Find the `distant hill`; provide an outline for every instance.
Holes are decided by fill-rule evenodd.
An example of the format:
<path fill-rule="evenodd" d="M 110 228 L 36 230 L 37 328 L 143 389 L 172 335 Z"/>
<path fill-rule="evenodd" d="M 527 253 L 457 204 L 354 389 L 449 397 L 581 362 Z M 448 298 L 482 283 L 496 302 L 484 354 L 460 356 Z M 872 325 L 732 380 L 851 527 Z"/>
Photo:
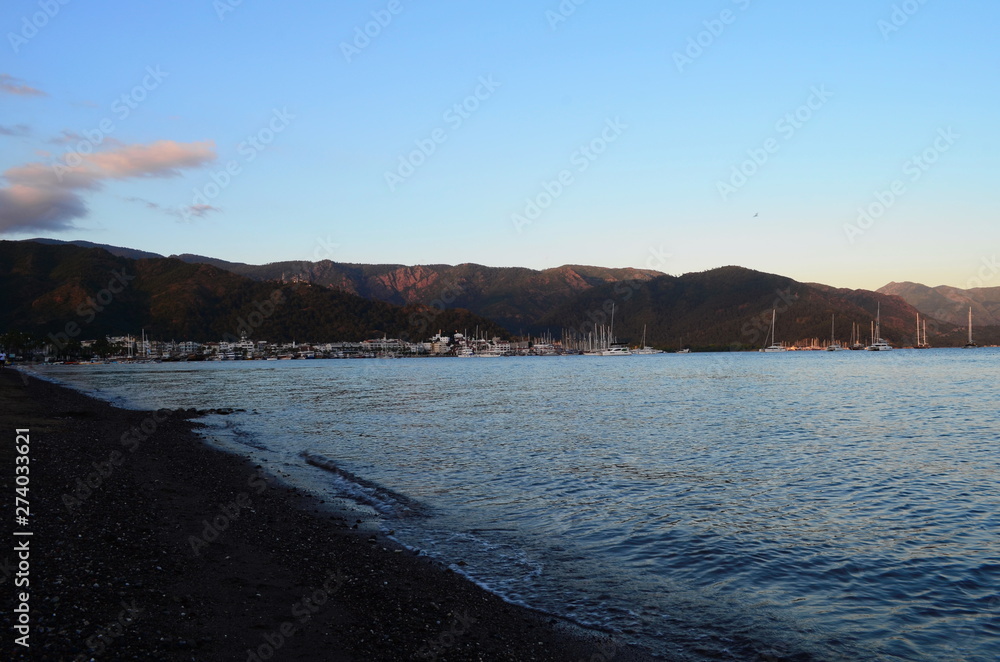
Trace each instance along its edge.
<path fill-rule="evenodd" d="M 897 346 L 912 345 L 915 340 L 915 309 L 898 297 L 862 290 L 839 289 L 823 285 L 801 283 L 785 277 L 732 266 L 680 276 L 661 276 L 648 281 L 594 287 L 541 318 L 533 331 L 569 329 L 585 332 L 592 330 L 593 322 L 610 323 L 611 303 L 615 306 L 615 334 L 620 341 L 635 344 L 640 342 L 645 324 L 647 343 L 664 348 L 676 348 L 681 344 L 703 349 L 745 349 L 762 347 L 770 326 L 772 308 L 777 310 L 776 339 L 788 343 L 813 338 L 825 343 L 830 336 L 831 316 L 836 315 L 837 338 L 845 343 L 849 342 L 853 322 L 860 326 L 863 343 L 868 340 L 877 309 L 881 307 L 882 335 Z M 930 342 L 939 346 L 961 344 L 961 332 L 955 326 L 931 320 L 927 329 Z"/>
<path fill-rule="evenodd" d="M 1000 325 L 1000 287 L 963 289 L 947 286 L 930 287 L 912 282 L 892 282 L 879 289 L 879 292 L 899 296 L 925 315 L 963 327 L 967 326 L 968 312 L 972 307 L 974 327 Z"/>
<path fill-rule="evenodd" d="M 153 339 L 207 341 L 239 336 L 242 329 L 249 329 L 248 337 L 273 341 L 307 340 L 314 341 L 358 340 L 385 335 L 419 341 L 439 328 L 448 331 L 480 328 L 486 334 L 503 334 L 500 325 L 456 307 L 441 311 L 417 304 L 403 307 L 305 283 L 264 283 L 204 264 L 191 264 L 171 258 L 128 259 L 96 247 L 86 248 L 70 244 L 0 241 L 0 331 L 19 331 L 44 335 L 61 333 L 78 340 L 145 331 Z M 270 302 L 282 302 L 268 312 Z"/>
<path fill-rule="evenodd" d="M 251 265 L 186 254 L 175 256 L 187 262 L 209 264 L 253 279 L 286 282 L 301 280 L 351 293 L 363 297 L 401 305 L 416 304 L 433 305 L 444 297 L 450 305 L 466 308 L 477 314 L 495 320 L 514 334 L 530 325 L 553 308 L 566 303 L 578 294 L 599 285 L 634 280 L 645 281 L 663 274 L 654 270 L 570 265 L 539 271 L 520 267 L 504 268 L 473 264 L 447 265 L 375 265 L 340 263 L 327 260 L 316 262 L 279 262 L 262 265 Z"/>
<path fill-rule="evenodd" d="M 105 250 L 113 255 L 131 259 L 160 258 L 165 257 L 159 254 L 125 247 L 121 247 L 104 244 L 100 244 L 82 240 L 65 241 L 47 238 L 36 238 L 21 241 L 39 243 L 51 245 L 70 245 L 87 248 L 100 248 Z"/>
<path fill-rule="evenodd" d="M 1000 312 L 995 289 L 961 290 L 892 283 L 881 292 L 841 289 L 733 266 L 676 276 L 640 269 L 617 269 L 572 265 L 543 270 L 487 267 L 480 265 L 367 265 L 318 261 L 250 265 L 191 255 L 133 260 L 97 247 L 80 247 L 68 242 L 0 242 L 0 330 L 62 332 L 67 324 L 87 317 L 88 299 L 108 287 L 110 273 L 126 268 L 136 279 L 82 330 L 93 337 L 146 330 L 158 338 L 210 340 L 230 332 L 277 288 L 290 304 L 253 329 L 259 340 L 352 340 L 385 334 L 419 341 L 439 330 L 450 333 L 456 330 L 489 334 L 550 333 L 558 339 L 566 329 L 581 335 L 594 330 L 595 323 L 610 325 L 613 305 L 615 334 L 621 342 L 639 344 L 646 326 L 646 343 L 670 350 L 682 344 L 701 349 L 748 349 L 761 347 L 770 326 L 772 308 L 777 310 L 776 341 L 790 343 L 816 338 L 824 344 L 830 335 L 831 315 L 836 317 L 837 340 L 847 343 L 855 323 L 866 343 L 877 309 L 881 307 L 882 335 L 898 347 L 914 344 L 917 312 L 926 320 L 932 346 L 957 346 L 965 342 L 965 312 L 971 299 L 976 320 L 975 339 L 981 344 L 1000 344 L 1000 325 L 992 324 Z M 906 300 L 920 295 L 916 304 Z"/>

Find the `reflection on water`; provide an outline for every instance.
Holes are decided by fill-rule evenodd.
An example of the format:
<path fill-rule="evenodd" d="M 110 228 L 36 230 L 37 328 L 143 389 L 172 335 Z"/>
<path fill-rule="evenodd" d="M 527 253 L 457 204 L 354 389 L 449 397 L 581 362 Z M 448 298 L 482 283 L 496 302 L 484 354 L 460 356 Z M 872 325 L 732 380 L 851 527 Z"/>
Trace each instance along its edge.
<path fill-rule="evenodd" d="M 464 561 L 463 572 L 508 597 L 588 624 L 628 633 L 634 640 L 678 659 L 805 660 L 996 660 L 1000 646 L 1000 460 L 997 453 L 999 352 L 929 351 L 635 356 L 624 358 L 563 357 L 537 359 L 271 362 L 46 368 L 46 374 L 140 407 L 245 407 L 249 412 L 215 419 L 215 435 L 276 464 L 311 489 L 364 499 L 406 543 L 451 561 Z M 306 458 L 321 458 L 326 467 L 308 465 Z M 411 506 L 427 516 L 406 516 Z"/>

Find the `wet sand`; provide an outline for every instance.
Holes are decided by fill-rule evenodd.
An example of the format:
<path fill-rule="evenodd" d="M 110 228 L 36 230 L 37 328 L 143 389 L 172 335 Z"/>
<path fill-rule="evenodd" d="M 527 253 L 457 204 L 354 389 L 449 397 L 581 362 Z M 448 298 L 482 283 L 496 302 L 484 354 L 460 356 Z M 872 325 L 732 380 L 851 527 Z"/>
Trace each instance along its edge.
<path fill-rule="evenodd" d="M 209 446 L 196 434 L 192 411 L 131 412 L 9 369 L 0 373 L 0 422 L 6 530 L 12 531 L 15 428 L 30 428 L 30 650 L 15 645 L 9 629 L 0 642 L 0 659 L 52 660 L 552 660 L 623 661 L 652 659 L 602 634 L 583 631 L 551 617 L 507 603 L 432 560 L 399 548 L 375 533 L 351 511 L 337 509 L 274 480 L 266 468 Z M 15 554 L 6 543 L 0 557 L 4 604 L 13 603 Z"/>

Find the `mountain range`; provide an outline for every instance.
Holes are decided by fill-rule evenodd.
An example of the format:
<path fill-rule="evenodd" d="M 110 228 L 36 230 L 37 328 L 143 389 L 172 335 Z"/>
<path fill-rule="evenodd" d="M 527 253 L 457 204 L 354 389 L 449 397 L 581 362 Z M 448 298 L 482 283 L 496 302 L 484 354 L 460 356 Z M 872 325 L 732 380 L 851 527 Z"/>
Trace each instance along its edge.
<path fill-rule="evenodd" d="M 63 334 L 67 324 L 81 321 L 80 308 L 108 286 L 108 274 L 123 269 L 135 275 L 127 288 L 80 332 L 80 337 L 138 332 L 141 327 L 156 337 L 205 341 L 231 334 L 276 291 L 286 303 L 251 328 L 249 335 L 270 340 L 308 339 L 315 341 L 352 340 L 385 334 L 419 341 L 439 330 L 493 334 L 592 333 L 597 325 L 612 325 L 619 341 L 638 344 L 644 335 L 648 344 L 670 349 L 682 345 L 703 349 L 742 349 L 760 347 L 769 331 L 772 311 L 776 311 L 775 340 L 789 342 L 810 338 L 828 339 L 835 319 L 838 340 L 847 341 L 855 324 L 866 342 L 877 310 L 881 311 L 882 335 L 898 346 L 914 343 L 916 314 L 927 319 L 929 341 L 936 346 L 961 345 L 965 336 L 965 318 L 958 309 L 973 300 L 978 343 L 1000 342 L 1000 287 L 950 291 L 908 283 L 892 283 L 879 291 L 841 289 L 733 266 L 675 276 L 646 269 L 618 269 L 572 265 L 543 270 L 462 265 L 370 265 L 317 261 L 251 265 L 195 255 L 164 256 L 122 247 L 45 239 L 0 243 L 1 329 Z"/>
<path fill-rule="evenodd" d="M 79 340 L 146 332 L 157 340 L 193 340 L 201 342 L 246 336 L 274 341 L 309 340 L 358 340 L 371 337 L 421 335 L 437 324 L 447 328 L 481 328 L 485 334 L 504 333 L 500 325 L 457 307 L 438 309 L 416 303 L 404 307 L 302 282 L 289 283 L 256 281 L 206 264 L 192 264 L 173 258 L 130 259 L 99 248 L 49 243 L 0 241 L 0 330 L 36 334 L 63 345 Z"/>
<path fill-rule="evenodd" d="M 942 321 L 962 326 L 967 325 L 968 313 L 971 307 L 975 326 L 989 326 L 1000 325 L 1000 287 L 982 287 L 963 289 L 947 286 L 929 287 L 921 284 L 909 282 L 891 282 L 877 291 L 881 293 L 899 296 L 926 315 Z"/>

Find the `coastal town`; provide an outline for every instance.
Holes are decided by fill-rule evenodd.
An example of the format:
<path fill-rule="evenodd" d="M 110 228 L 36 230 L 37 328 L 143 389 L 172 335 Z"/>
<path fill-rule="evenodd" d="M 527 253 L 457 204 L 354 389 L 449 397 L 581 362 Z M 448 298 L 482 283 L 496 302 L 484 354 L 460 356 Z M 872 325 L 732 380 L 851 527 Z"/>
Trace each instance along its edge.
<path fill-rule="evenodd" d="M 489 357 L 514 356 L 549 356 L 581 352 L 564 346 L 562 341 L 546 337 L 515 341 L 498 338 L 473 338 L 457 332 L 449 336 L 438 333 L 422 343 L 386 337 L 353 342 L 297 342 L 277 343 L 246 338 L 213 341 L 201 343 L 193 341 L 162 341 L 149 339 L 144 334 L 107 337 L 101 340 L 82 340 L 71 345 L 51 342 L 25 342 L 20 348 L 11 351 L 11 359 L 51 363 L 64 362 L 218 361 L 377 358 L 393 358 L 426 356 Z"/>

